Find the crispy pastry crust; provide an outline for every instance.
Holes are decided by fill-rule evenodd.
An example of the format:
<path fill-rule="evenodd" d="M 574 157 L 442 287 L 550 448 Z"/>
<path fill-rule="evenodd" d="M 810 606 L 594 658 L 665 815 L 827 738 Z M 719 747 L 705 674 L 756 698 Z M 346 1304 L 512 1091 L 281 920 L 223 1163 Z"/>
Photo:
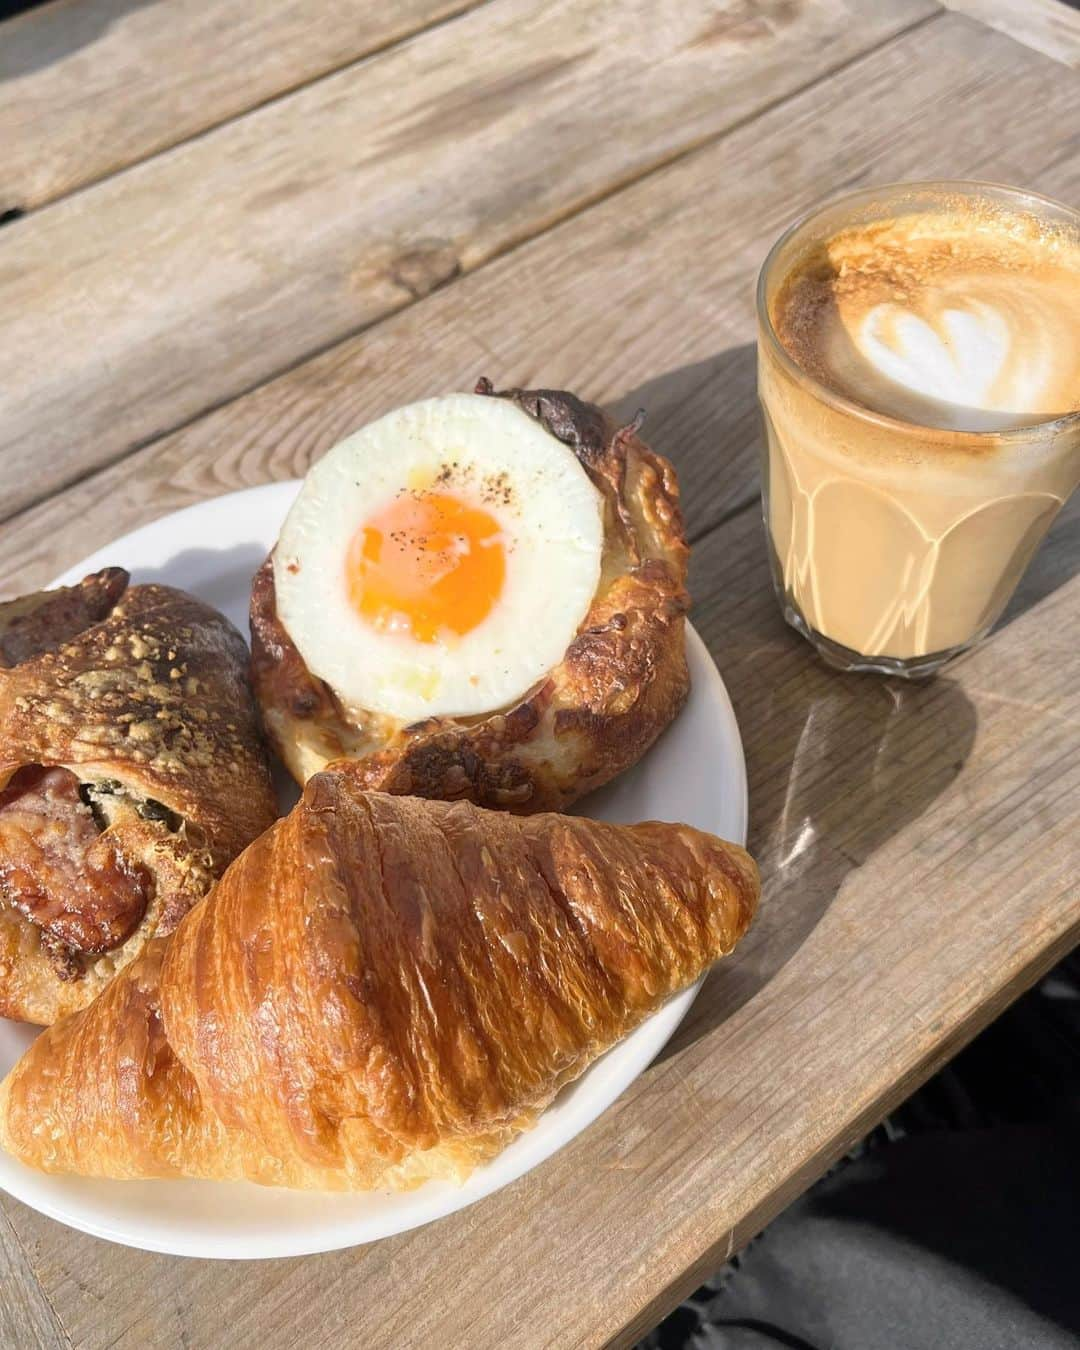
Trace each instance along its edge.
<path fill-rule="evenodd" d="M 64 977 L 38 926 L 0 898 L 0 1015 L 44 1024 L 88 1003 L 156 932 L 169 933 L 238 852 L 273 821 L 276 813 L 268 767 L 247 677 L 247 652 L 241 636 L 220 613 L 183 592 L 157 585 L 138 585 L 123 593 L 113 568 L 65 592 L 45 592 L 0 606 L 0 634 L 19 637 L 13 649 L 20 662 L 0 670 L 0 789 L 26 764 L 70 768 L 83 782 L 115 784 L 135 801 L 152 801 L 182 820 L 178 830 L 130 811 L 122 827 L 124 855 L 147 871 L 154 884 L 145 915 L 131 936 L 118 948 L 82 958 L 79 978 Z"/>
<path fill-rule="evenodd" d="M 167 945 L 156 941 L 87 1009 L 43 1034 L 0 1088 L 0 1142 L 25 1163 L 49 1171 L 124 1178 L 182 1175 L 321 1189 L 409 1188 L 432 1176 L 461 1180 L 530 1124 L 563 1085 L 736 944 L 752 920 L 759 889 L 756 867 L 744 850 L 684 826 L 653 823 L 620 827 L 559 815 L 516 816 L 475 807 L 361 792 L 356 769 L 344 762 L 310 780 L 296 809 L 237 858 L 207 899 L 188 915 Z"/>
<path fill-rule="evenodd" d="M 295 778 L 302 783 L 334 758 L 356 759 L 367 788 L 448 800 L 461 799 L 515 811 L 560 810 L 636 762 L 682 707 L 689 689 L 684 632 L 687 556 L 674 469 L 637 436 L 637 422 L 619 430 L 600 409 L 562 391 L 509 390 L 498 394 L 482 379 L 476 392 L 511 400 L 572 449 L 604 500 L 604 546 L 600 582 L 591 608 L 562 662 L 516 705 L 476 718 L 436 717 L 411 725 L 360 709 L 346 708 L 325 683 L 311 674 L 276 613 L 272 556 L 255 577 L 251 609 L 253 682 L 268 735 Z"/>

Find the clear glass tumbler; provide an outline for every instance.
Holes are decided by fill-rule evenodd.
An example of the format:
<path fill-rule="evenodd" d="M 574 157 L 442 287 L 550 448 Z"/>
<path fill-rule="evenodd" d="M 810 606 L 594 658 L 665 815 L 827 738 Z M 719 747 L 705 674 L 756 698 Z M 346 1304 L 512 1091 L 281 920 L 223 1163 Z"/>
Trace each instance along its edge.
<path fill-rule="evenodd" d="M 1080 236 L 1080 214 L 1044 197 L 994 184 L 936 181 L 871 188 L 832 201 L 795 223 L 775 244 L 762 267 L 757 290 L 759 395 L 763 413 L 763 512 L 775 586 L 786 619 L 835 667 L 911 677 L 925 676 L 982 639 L 998 619 L 1052 521 L 1080 480 L 1080 412 L 1003 430 L 959 431 L 908 422 L 877 412 L 831 390 L 794 361 L 774 329 L 774 301 L 798 261 L 846 228 L 918 212 L 951 209 L 966 199 L 1029 215 Z"/>

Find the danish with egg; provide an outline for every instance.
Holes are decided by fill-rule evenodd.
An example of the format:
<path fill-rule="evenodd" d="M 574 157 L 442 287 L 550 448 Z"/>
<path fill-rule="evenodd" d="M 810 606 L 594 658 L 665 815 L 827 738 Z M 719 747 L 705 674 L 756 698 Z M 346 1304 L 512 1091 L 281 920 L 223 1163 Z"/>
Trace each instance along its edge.
<path fill-rule="evenodd" d="M 690 687 L 684 648 L 687 556 L 674 469 L 638 437 L 638 423 L 619 428 L 598 408 L 560 391 L 495 390 L 482 380 L 474 394 L 455 394 L 400 408 L 341 442 L 311 469 L 272 553 L 255 578 L 251 609 L 253 682 L 268 735 L 299 783 L 338 757 L 354 760 L 364 788 L 526 811 L 561 809 L 635 762 L 679 711 Z"/>
<path fill-rule="evenodd" d="M 233 857 L 276 817 L 269 773 L 247 677 L 247 652 L 241 636 L 222 615 L 189 595 L 157 584 L 128 587 L 128 573 L 111 567 L 75 585 L 0 604 L 0 1016 L 44 1024 L 89 1003 L 116 972 L 133 959 L 152 935 L 169 933 Z"/>

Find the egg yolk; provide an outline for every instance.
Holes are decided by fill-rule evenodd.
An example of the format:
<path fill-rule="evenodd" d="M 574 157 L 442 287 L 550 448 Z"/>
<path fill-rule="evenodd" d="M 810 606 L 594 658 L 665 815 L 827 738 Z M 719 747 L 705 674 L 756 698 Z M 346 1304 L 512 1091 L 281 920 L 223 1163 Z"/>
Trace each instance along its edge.
<path fill-rule="evenodd" d="M 500 596 L 505 578 L 505 553 L 501 526 L 489 513 L 444 492 L 404 493 L 357 529 L 347 552 L 346 577 L 349 599 L 356 611 L 379 631 L 408 634 L 420 642 L 434 642 L 449 632 L 462 636 L 483 622 Z"/>

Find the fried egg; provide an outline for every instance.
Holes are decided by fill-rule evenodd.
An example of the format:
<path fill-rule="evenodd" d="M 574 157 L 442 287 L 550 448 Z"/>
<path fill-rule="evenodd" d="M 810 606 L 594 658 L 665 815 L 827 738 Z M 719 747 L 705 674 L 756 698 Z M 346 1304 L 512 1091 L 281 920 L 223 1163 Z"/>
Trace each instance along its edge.
<path fill-rule="evenodd" d="M 326 682 L 346 706 L 413 722 L 435 715 L 467 717 L 513 705 L 561 661 L 587 613 L 599 582 L 603 541 L 602 499 L 572 450 L 507 400 L 471 394 L 453 394 L 399 408 L 333 447 L 310 471 L 283 527 L 273 557 L 278 615 L 311 672 Z"/>

